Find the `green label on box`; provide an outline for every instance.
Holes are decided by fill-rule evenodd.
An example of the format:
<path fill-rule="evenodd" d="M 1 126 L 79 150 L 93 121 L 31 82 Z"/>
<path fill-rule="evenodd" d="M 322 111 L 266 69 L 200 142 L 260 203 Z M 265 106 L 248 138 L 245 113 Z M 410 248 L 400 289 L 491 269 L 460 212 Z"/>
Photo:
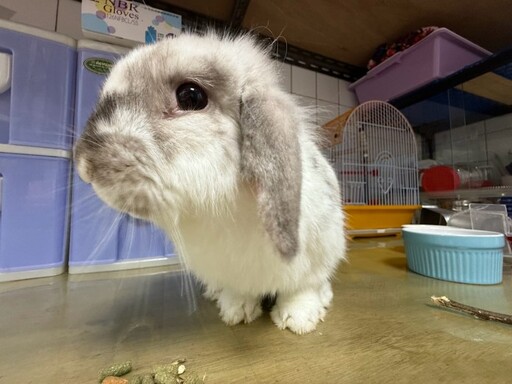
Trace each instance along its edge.
<path fill-rule="evenodd" d="M 110 60 L 102 58 L 87 58 L 83 63 L 84 67 L 88 70 L 96 74 L 103 75 L 107 75 L 110 71 L 114 63 L 112 60 Z"/>

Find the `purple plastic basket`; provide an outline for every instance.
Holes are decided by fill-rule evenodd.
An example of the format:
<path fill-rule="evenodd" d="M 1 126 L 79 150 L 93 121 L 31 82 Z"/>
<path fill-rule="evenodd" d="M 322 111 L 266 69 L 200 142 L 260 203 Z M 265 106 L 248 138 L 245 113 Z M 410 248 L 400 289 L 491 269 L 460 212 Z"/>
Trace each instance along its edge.
<path fill-rule="evenodd" d="M 398 53 L 369 71 L 365 76 L 349 86 L 350 89 L 354 90 L 360 103 L 371 100 L 380 100 L 387 101 L 422 86 L 433 80 L 445 77 L 458 70 L 490 55 L 490 52 L 467 40 L 445 28 L 440 28 L 406 50 Z"/>

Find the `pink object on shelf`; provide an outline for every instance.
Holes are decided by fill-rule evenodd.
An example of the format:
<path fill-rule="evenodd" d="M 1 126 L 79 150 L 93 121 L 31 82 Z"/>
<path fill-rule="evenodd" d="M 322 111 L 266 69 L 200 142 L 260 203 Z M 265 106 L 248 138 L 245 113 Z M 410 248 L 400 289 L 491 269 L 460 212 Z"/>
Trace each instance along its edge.
<path fill-rule="evenodd" d="M 348 87 L 354 90 L 360 103 L 370 100 L 381 100 L 386 101 L 411 91 L 433 80 L 445 77 L 454 72 L 466 66 L 489 56 L 490 52 L 445 28 L 440 28 L 406 50 L 396 54 L 371 70 L 365 76 Z"/>

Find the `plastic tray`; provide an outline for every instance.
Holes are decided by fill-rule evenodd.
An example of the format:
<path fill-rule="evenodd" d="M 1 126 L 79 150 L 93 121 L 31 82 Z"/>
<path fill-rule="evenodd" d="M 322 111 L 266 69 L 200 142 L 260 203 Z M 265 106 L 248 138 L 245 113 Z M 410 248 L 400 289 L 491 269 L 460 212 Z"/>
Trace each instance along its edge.
<path fill-rule="evenodd" d="M 417 88 L 428 83 L 433 80 L 445 77 L 454 72 L 466 66 L 489 56 L 490 52 L 445 28 L 440 28 L 432 33 L 416 44 L 405 50 L 394 55 L 368 72 L 368 74 L 348 87 L 354 90 L 360 103 L 370 100 L 380 100 L 387 101 Z"/>
<path fill-rule="evenodd" d="M 379 229 L 400 228 L 402 225 L 411 223 L 415 211 L 420 208 L 420 206 L 412 205 L 345 205 L 344 210 L 346 213 L 346 226 L 348 231 L 355 230 Z"/>

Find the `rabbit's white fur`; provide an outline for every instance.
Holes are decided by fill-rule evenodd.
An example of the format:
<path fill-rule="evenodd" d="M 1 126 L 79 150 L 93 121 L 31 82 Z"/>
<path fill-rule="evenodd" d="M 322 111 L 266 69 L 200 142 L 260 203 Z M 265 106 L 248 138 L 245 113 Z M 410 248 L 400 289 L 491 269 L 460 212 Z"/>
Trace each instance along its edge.
<path fill-rule="evenodd" d="M 115 208 L 152 221 L 163 228 L 175 242 L 185 264 L 207 286 L 205 295 L 217 301 L 222 319 L 228 324 L 252 321 L 261 314 L 260 301 L 265 294 L 277 294 L 277 301 L 270 315 L 279 328 L 288 328 L 300 334 L 312 331 L 323 317 L 332 299 L 330 280 L 339 262 L 345 256 L 345 242 L 338 184 L 334 172 L 319 150 L 307 110 L 299 106 L 292 96 L 280 89 L 276 63 L 248 36 L 232 38 L 211 33 L 201 37 L 190 34 L 134 50 L 114 67 L 102 90 L 99 103 L 75 149 L 75 159 L 80 176 L 92 185 L 102 199 Z M 184 82 L 194 82 L 204 88 L 209 98 L 208 106 L 204 110 L 182 111 L 177 103 L 175 89 Z"/>

